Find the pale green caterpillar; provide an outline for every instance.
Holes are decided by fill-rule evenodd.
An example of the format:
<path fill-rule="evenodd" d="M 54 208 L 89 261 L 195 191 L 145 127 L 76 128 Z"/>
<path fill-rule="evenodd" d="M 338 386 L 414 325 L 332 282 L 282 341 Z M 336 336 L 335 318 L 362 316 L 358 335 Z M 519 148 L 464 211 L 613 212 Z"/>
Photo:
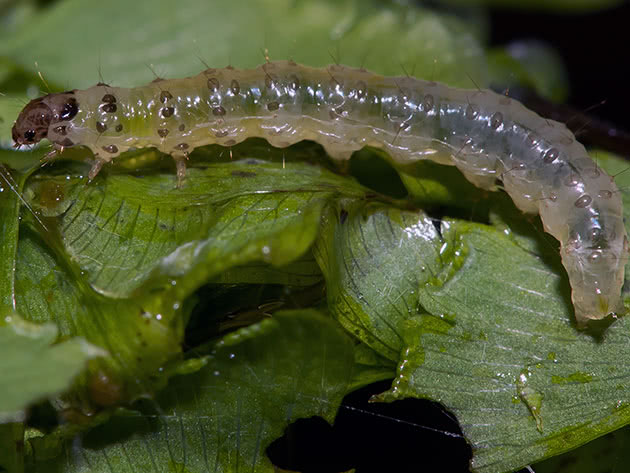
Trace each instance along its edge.
<path fill-rule="evenodd" d="M 563 124 L 542 118 L 510 98 L 487 90 L 462 90 L 409 77 L 386 77 L 336 64 L 319 70 L 289 62 L 270 62 L 253 70 L 209 69 L 192 78 L 155 81 L 141 88 L 115 88 L 101 83 L 89 89 L 48 95 L 30 102 L 20 114 L 12 130 L 16 145 L 33 144 L 47 137 L 58 150 L 74 146 L 87 146 L 96 158 L 88 177 L 94 178 L 104 164 L 131 148 L 154 147 L 174 157 L 179 183 L 184 179 L 188 155 L 194 148 L 213 143 L 230 146 L 251 137 L 263 137 L 276 147 L 285 147 L 302 140 L 318 141 L 334 159 L 345 160 L 355 151 L 367 145 L 385 149 L 398 164 L 427 159 L 457 166 L 472 183 L 486 189 L 494 189 L 498 178 L 521 211 L 540 214 L 545 230 L 561 242 L 561 258 L 570 280 L 577 324 L 623 312 L 621 294 L 628 243 L 623 221 L 621 196 L 612 178 L 601 170 Z"/>

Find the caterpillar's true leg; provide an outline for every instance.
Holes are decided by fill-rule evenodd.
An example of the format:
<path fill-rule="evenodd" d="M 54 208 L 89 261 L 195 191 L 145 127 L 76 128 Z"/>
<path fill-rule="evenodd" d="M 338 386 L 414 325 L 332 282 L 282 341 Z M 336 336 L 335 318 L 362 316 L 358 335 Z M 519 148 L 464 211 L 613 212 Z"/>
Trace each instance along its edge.
<path fill-rule="evenodd" d="M 64 151 L 64 147 L 55 143 L 53 145 L 53 149 L 52 149 L 41 158 L 40 163 L 44 166 L 50 162 L 51 162 Z"/>
<path fill-rule="evenodd" d="M 172 154 L 172 157 L 176 165 L 177 183 L 176 188 L 182 188 L 183 184 L 186 174 L 186 162 L 188 159 L 188 153 Z"/>
<path fill-rule="evenodd" d="M 53 149 L 52 149 L 42 157 L 42 161 L 50 161 L 57 157 L 57 156 L 63 152 L 63 147 L 60 146 L 56 144 L 53 144 Z"/>
<path fill-rule="evenodd" d="M 91 182 L 96 176 L 100 171 L 103 165 L 109 161 L 109 160 L 103 158 L 97 155 L 95 155 L 95 159 L 90 170 L 88 174 L 88 181 Z"/>

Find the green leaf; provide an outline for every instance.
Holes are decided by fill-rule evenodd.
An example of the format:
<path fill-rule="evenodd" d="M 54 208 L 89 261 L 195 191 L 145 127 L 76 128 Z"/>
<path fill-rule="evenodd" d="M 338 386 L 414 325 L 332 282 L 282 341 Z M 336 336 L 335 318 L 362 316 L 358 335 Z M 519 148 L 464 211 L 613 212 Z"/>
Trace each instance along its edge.
<path fill-rule="evenodd" d="M 417 313 L 417 293 L 420 287 L 435 276 L 442 258 L 438 251 L 439 245 L 439 236 L 429 217 L 382 206 L 342 201 L 338 209 L 332 210 L 327 214 L 321 237 L 317 242 L 314 252 L 326 278 L 328 290 L 328 306 L 345 328 L 381 355 L 396 362 L 404 345 L 402 324 Z M 420 247 L 418 240 L 428 243 Z"/>
<path fill-rule="evenodd" d="M 385 6 L 380 1 L 320 1 L 266 0 L 246 3 L 223 0 L 182 0 L 175 5 L 167 0 L 131 3 L 118 0 L 105 3 L 96 2 L 84 9 L 82 0 L 64 0 L 33 18 L 29 25 L 0 46 L 0 53 L 26 69 L 33 70 L 36 61 L 50 83 L 81 88 L 93 85 L 101 72 L 105 82 L 118 86 L 139 85 L 154 78 L 148 64 L 154 65 L 157 74 L 166 77 L 180 77 L 198 73 L 204 66 L 198 57 L 214 68 L 230 64 L 240 67 L 254 67 L 265 61 L 264 50 L 273 59 L 292 59 L 314 66 L 322 66 L 333 62 L 332 55 L 345 64 L 366 67 L 387 74 L 404 75 L 401 65 L 432 78 L 469 85 L 464 69 L 479 82 L 483 83 L 483 51 L 477 39 L 477 26 L 426 9 L 392 4 Z"/>
<path fill-rule="evenodd" d="M 13 473 L 20 473 L 24 471 L 24 425 L 20 422 L 4 423 L 0 424 L 0 467 L 5 471 Z"/>
<path fill-rule="evenodd" d="M 365 191 L 323 168 L 295 162 L 284 168 L 283 164 L 250 159 L 229 162 L 211 164 L 195 163 L 203 168 L 189 170 L 184 191 L 176 188 L 174 174 L 115 175 L 86 186 L 84 179 L 75 176 L 43 177 L 32 180 L 24 193 L 33 208 L 52 218 L 50 231 L 93 289 L 109 297 L 124 298 L 168 278 L 178 278 L 178 292 L 188 294 L 192 289 L 180 289 L 194 287 L 232 267 L 256 261 L 282 266 L 295 260 L 306 252 L 315 237 L 322 208 L 335 193 L 362 196 Z M 218 159 L 223 150 L 216 146 L 212 158 Z M 247 148 L 242 146 L 236 149 L 237 154 Z"/>
<path fill-rule="evenodd" d="M 630 443 L 630 429 L 626 427 L 599 438 L 579 448 L 536 464 L 533 468 L 538 473 L 620 473 L 626 470 L 630 460 L 630 451 L 628 447 Z"/>
<path fill-rule="evenodd" d="M 0 345 L 2 352 L 0 359 L 0 423 L 20 421 L 24 419 L 24 409 L 32 403 L 55 395 L 68 388 L 71 382 L 85 365 L 87 360 L 98 356 L 102 356 L 106 353 L 87 343 L 82 339 L 76 338 L 52 345 L 57 337 L 57 329 L 53 324 L 37 325 L 28 323 L 13 315 L 4 317 L 0 324 Z"/>
<path fill-rule="evenodd" d="M 34 168 L 28 162 L 23 173 L 11 171 L 8 165 L 19 166 L 16 159 L 15 153 L 11 153 L 0 150 L 0 156 L 2 160 L 0 164 L 0 234 L 2 238 L 0 246 L 0 302 L 0 318 L 9 315 L 16 311 L 15 302 L 15 275 L 19 228 L 20 209 L 25 202 L 22 193 L 25 180 Z"/>
<path fill-rule="evenodd" d="M 15 275 L 16 308 L 32 320 L 42 322 L 54 320 L 64 336 L 80 335 L 111 354 L 86 372 L 84 385 L 72 396 L 84 404 L 110 405 L 157 390 L 176 368 L 181 352 L 180 344 L 188 317 L 185 301 L 199 287 L 235 267 L 262 261 L 280 268 L 297 260 L 308 251 L 317 233 L 322 209 L 336 193 L 363 196 L 365 191 L 348 180 L 319 167 L 296 162 L 286 168 L 279 162 L 245 159 L 238 161 L 209 164 L 197 162 L 200 167 L 189 171 L 184 192 L 175 188 L 175 175 L 150 171 L 143 175 L 104 175 L 88 186 L 77 174 L 40 175 L 30 180 L 23 193 L 32 210 L 23 221 L 30 223 L 20 240 Z M 100 396 L 102 390 L 116 391 L 110 396 Z M 236 154 L 246 151 L 248 144 L 235 149 Z M 44 217 L 34 220 L 35 211 Z"/>
<path fill-rule="evenodd" d="M 331 422 L 353 376 L 354 354 L 352 341 L 332 320 L 314 311 L 277 312 L 273 317 L 229 335 L 219 342 L 203 368 L 195 374 L 175 377 L 156 400 L 158 411 L 117 415 L 66 450 L 67 454 L 60 458 L 31 465 L 32 471 L 107 471 L 111 469 L 119 473 L 162 468 L 180 472 L 241 471 L 271 472 L 276 471 L 264 452 L 268 445 L 282 434 L 287 425 L 295 419 L 317 415 Z M 37 453 L 40 439 L 32 439 L 33 450 Z"/>
<path fill-rule="evenodd" d="M 393 387 L 379 399 L 390 401 L 410 397 L 426 397 L 440 402 L 456 415 L 474 451 L 473 469 L 480 472 L 505 472 L 570 449 L 629 423 L 626 393 L 630 374 L 618 361 L 629 356 L 626 333 L 630 322 L 626 317 L 615 322 L 604 334 L 577 332 L 570 303 L 568 283 L 552 239 L 539 238 L 540 226 L 524 225 L 511 230 L 503 223 L 496 227 L 446 218 L 438 225 L 421 212 L 400 211 L 389 207 L 343 203 L 328 214 L 321 239 L 317 242 L 315 254 L 327 279 L 329 307 L 344 327 L 382 355 L 400 364 Z M 495 202 L 502 214 L 510 215 L 500 197 Z M 608 167 L 608 159 L 599 159 L 600 165 Z M 519 215 L 512 204 L 510 213 Z"/>

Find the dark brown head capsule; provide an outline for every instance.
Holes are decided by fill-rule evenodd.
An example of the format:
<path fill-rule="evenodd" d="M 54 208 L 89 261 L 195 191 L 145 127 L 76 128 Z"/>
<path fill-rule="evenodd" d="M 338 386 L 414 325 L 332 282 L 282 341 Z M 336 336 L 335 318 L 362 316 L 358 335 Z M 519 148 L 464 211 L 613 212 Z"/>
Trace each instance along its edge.
<path fill-rule="evenodd" d="M 45 97 L 33 100 L 26 105 L 19 115 L 12 129 L 12 138 L 16 146 L 34 144 L 47 136 L 50 123 L 52 122 L 53 113 L 49 106 L 43 101 Z"/>
<path fill-rule="evenodd" d="M 65 93 L 51 94 L 33 100 L 26 105 L 19 115 L 12 129 L 12 136 L 16 146 L 35 144 L 48 136 L 50 127 L 57 127 L 65 121 L 71 120 L 75 117 L 79 110 L 79 104 L 74 96 L 74 92 L 63 92 Z"/>

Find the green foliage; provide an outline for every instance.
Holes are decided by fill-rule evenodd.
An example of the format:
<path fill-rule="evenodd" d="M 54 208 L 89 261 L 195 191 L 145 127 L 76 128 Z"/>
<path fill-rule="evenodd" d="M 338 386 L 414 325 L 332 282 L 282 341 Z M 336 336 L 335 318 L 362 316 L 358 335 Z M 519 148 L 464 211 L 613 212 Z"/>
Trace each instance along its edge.
<path fill-rule="evenodd" d="M 172 161 L 152 150 L 141 150 L 119 159 L 88 185 L 85 150 L 70 150 L 58 161 L 40 169 L 41 148 L 27 153 L 0 149 L 0 321 L 0 465 L 11 471 L 141 471 L 162 468 L 174 471 L 274 471 L 264 451 L 294 419 L 319 415 L 332 422 L 344 395 L 377 380 L 395 378 L 391 389 L 379 396 L 382 401 L 421 396 L 439 401 L 456 416 L 474 451 L 474 471 L 506 472 L 576 447 L 628 423 L 626 358 L 628 319 L 620 319 L 601 333 L 577 332 L 555 240 L 544 234 L 537 219 L 525 219 L 504 194 L 479 191 L 453 169 L 426 162 L 393 169 L 382 153 L 367 149 L 356 155 L 348 171 L 331 164 L 320 147 L 306 142 L 280 151 L 257 139 L 232 148 L 210 147 L 193 152 L 184 188 L 176 189 Z M 23 103 L 39 85 L 35 61 L 53 90 L 89 86 L 101 79 L 118 86 L 135 86 L 153 78 L 150 68 L 166 78 L 195 74 L 203 67 L 197 56 L 212 66 L 255 66 L 266 59 L 289 59 L 322 66 L 334 60 L 388 74 L 410 73 L 458 86 L 489 84 L 481 22 L 397 2 L 274 0 L 255 2 L 212 1 L 94 2 L 63 0 L 41 9 L 34 4 L 0 4 L 5 29 L 0 38 L 0 143 L 10 144 L 10 127 Z M 540 65 L 519 68 L 519 81 L 561 97 L 564 85 L 556 66 L 550 79 L 540 78 Z M 34 402 L 47 398 L 64 423 L 47 429 L 38 424 Z M 599 164 L 614 174 L 626 164 L 599 154 Z M 491 72 L 502 78 L 511 60 Z"/>
<path fill-rule="evenodd" d="M 71 379 L 79 373 L 88 359 L 104 355 L 104 352 L 80 339 L 71 339 L 51 346 L 57 337 L 57 329 L 53 323 L 37 325 L 24 322 L 16 316 L 6 316 L 4 323 L 0 328 L 0 345 L 3 350 L 0 362 L 0 374 L 4 388 L 0 401 L 0 423 L 23 420 L 23 410 L 35 401 L 58 394 L 65 389 Z"/>

